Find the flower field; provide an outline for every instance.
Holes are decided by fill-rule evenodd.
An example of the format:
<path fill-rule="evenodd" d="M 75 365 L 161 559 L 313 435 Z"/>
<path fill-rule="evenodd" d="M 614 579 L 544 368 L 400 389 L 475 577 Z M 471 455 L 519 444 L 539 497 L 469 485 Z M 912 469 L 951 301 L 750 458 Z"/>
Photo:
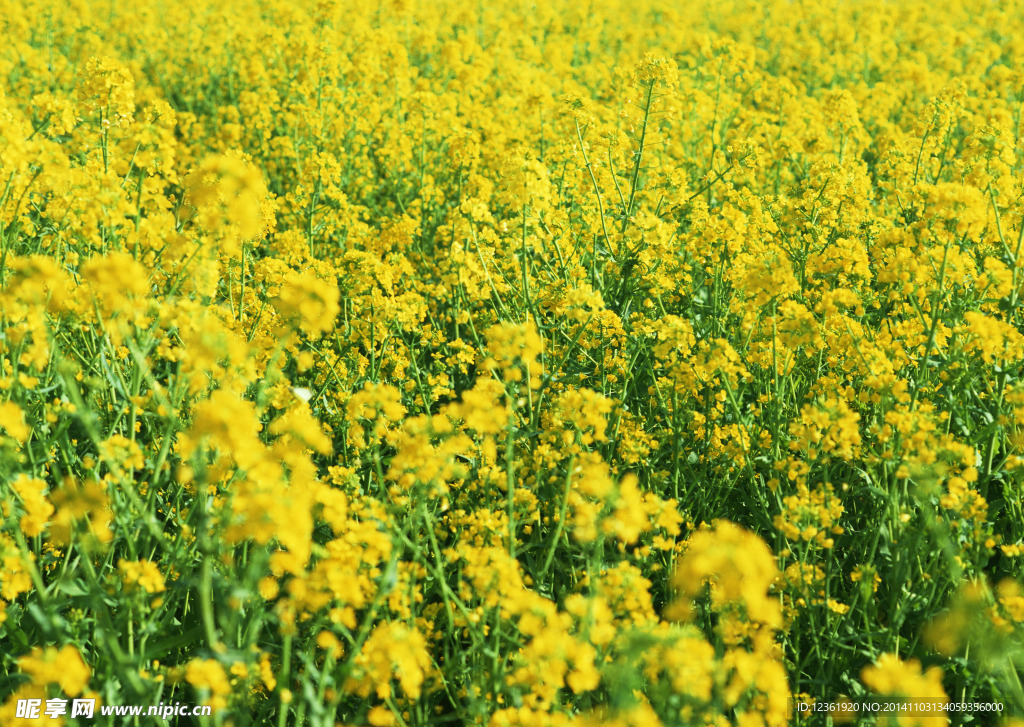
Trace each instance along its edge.
<path fill-rule="evenodd" d="M 526 2 L 242 0 L 218 2 L 0 0 L 0 418 L 0 725 L 29 725 L 28 700 L 95 700 L 96 715 L 44 714 L 42 724 L 633 726 L 682 725 L 1024 725 L 1024 4 L 1016 1 L 754 0 Z M 100 705 L 207 704 L 209 717 L 102 717 Z"/>

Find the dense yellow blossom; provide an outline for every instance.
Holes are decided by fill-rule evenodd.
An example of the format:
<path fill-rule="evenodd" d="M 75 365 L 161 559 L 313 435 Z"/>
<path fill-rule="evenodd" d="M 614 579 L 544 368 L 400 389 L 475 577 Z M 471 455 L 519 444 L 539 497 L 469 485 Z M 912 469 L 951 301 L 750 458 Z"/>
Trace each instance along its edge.
<path fill-rule="evenodd" d="M 0 424 L 8 435 L 22 443 L 24 443 L 28 437 L 31 430 L 26 423 L 23 410 L 16 403 L 8 401 L 0 405 Z"/>
<path fill-rule="evenodd" d="M 50 647 L 43 649 L 35 649 L 18 660 L 18 665 L 21 672 L 29 676 L 35 685 L 58 684 L 63 694 L 73 697 L 82 694 L 90 680 L 91 670 L 84 661 L 80 652 L 73 646 L 67 645 L 60 648 Z"/>
<path fill-rule="evenodd" d="M 144 561 L 130 562 L 123 559 L 117 564 L 127 587 L 131 588 L 138 587 L 149 593 L 158 593 L 166 590 L 164 578 L 156 565 L 150 561 Z"/>
<path fill-rule="evenodd" d="M 887 717 L 887 723 L 901 725 L 949 724 L 944 711 L 933 712 L 935 705 L 948 703 L 948 698 L 942 686 L 942 671 L 937 667 L 931 667 L 922 671 L 920 663 L 914 659 L 904 662 L 894 654 L 884 654 L 872 665 L 864 668 L 861 677 L 866 686 L 882 697 L 899 701 L 903 698 L 910 698 L 907 710 L 898 709 Z"/>
<path fill-rule="evenodd" d="M 1005 704 L 1004 716 L 1022 713 L 1024 502 L 1024 126 L 1024 7 L 1020 1 L 744 0 L 458 3 L 247 0 L 177 4 L 0 0 L 0 526 L 0 723 L 14 722 L 24 700 L 87 697 L 128 704 L 160 700 L 211 704 L 221 724 L 732 725 L 826 724 L 845 715 L 800 708 L 884 698 Z"/>

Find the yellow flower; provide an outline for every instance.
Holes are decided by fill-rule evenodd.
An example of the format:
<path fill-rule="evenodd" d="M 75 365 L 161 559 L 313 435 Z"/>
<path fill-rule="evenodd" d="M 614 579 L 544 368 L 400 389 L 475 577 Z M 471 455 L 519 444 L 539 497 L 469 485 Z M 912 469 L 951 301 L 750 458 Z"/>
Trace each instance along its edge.
<path fill-rule="evenodd" d="M 105 57 L 101 58 L 93 57 L 85 65 L 78 91 L 81 107 L 87 113 L 99 110 L 104 119 L 114 126 L 125 125 L 131 123 L 135 109 L 135 89 L 134 80 L 129 69 L 118 61 Z"/>
<path fill-rule="evenodd" d="M 639 84 L 645 84 L 656 83 L 661 91 L 675 91 L 679 81 L 679 72 L 676 62 L 670 58 L 655 56 L 651 54 L 645 54 L 641 61 L 635 65 L 633 73 L 633 82 Z"/>
<path fill-rule="evenodd" d="M 224 668 L 218 661 L 211 659 L 193 659 L 188 665 L 185 674 L 185 679 L 196 688 L 202 690 L 207 690 L 213 695 L 209 703 L 215 710 L 224 709 L 227 705 L 227 697 L 231 692 L 231 686 Z"/>
<path fill-rule="evenodd" d="M 158 593 L 166 590 L 164 577 L 156 564 L 149 560 L 129 561 L 122 559 L 117 562 L 126 586 L 130 589 L 138 586 L 148 593 Z"/>
<path fill-rule="evenodd" d="M 50 524 L 50 540 L 56 544 L 65 545 L 71 543 L 72 531 L 75 521 L 81 518 L 87 523 L 90 534 L 100 543 L 108 543 L 114 538 L 109 526 L 113 518 L 104 484 L 93 479 L 83 482 L 70 478 L 66 478 L 62 487 L 53 492 L 51 496 L 56 512 Z"/>
<path fill-rule="evenodd" d="M 43 480 L 24 474 L 20 474 L 9 484 L 21 500 L 24 511 L 19 523 L 25 535 L 34 536 L 41 534 L 45 529 L 50 517 L 54 512 L 54 507 L 46 496 L 47 485 Z"/>
<path fill-rule="evenodd" d="M 218 389 L 209 398 L 195 405 L 192 429 L 187 435 L 179 437 L 178 448 L 184 458 L 190 457 L 199 449 L 202 442 L 206 441 L 210 447 L 231 458 L 243 469 L 252 469 L 264 459 L 265 449 L 257 436 L 262 426 L 258 421 L 254 405 L 230 391 Z"/>
<path fill-rule="evenodd" d="M 392 695 L 392 679 L 397 679 L 405 695 L 416 700 L 420 695 L 424 681 L 432 670 L 431 660 L 426 648 L 426 642 L 419 630 L 397 623 L 379 623 L 373 630 L 355 660 L 356 674 L 350 678 L 348 687 L 364 698 L 372 692 L 382 699 Z"/>
<path fill-rule="evenodd" d="M 732 605 L 742 605 L 751 620 L 776 628 L 782 625 L 781 610 L 777 601 L 769 598 L 768 591 L 778 575 L 775 557 L 762 539 L 739 526 L 723 520 L 711 527 L 702 529 L 692 534 L 687 542 L 687 547 L 671 579 L 672 585 L 679 590 L 682 600 L 675 605 L 683 616 L 690 610 L 686 601 L 698 595 L 705 584 L 711 584 L 711 596 L 714 607 L 719 609 Z"/>
<path fill-rule="evenodd" d="M 948 719 L 944 712 L 913 710 L 913 703 L 927 702 L 935 704 L 944 704 L 949 701 L 942 685 L 942 670 L 938 667 L 931 667 L 922 672 L 920 661 L 913 659 L 906 662 L 902 661 L 897 654 L 887 653 L 879 657 L 874 664 L 862 669 L 861 678 L 865 686 L 882 696 L 899 699 L 912 699 L 911 708 L 905 711 L 897 711 L 895 723 L 903 727 L 914 725 L 948 725 Z"/>
<path fill-rule="evenodd" d="M 783 511 L 774 518 L 774 526 L 791 541 L 801 540 L 821 548 L 831 548 L 833 544 L 832 534 L 839 534 L 844 530 L 836 523 L 845 510 L 837 496 L 835 496 L 831 483 L 825 483 L 812 490 L 801 482 L 797 487 L 797 493 L 783 498 Z"/>
<path fill-rule="evenodd" d="M 341 642 L 331 631 L 320 631 L 316 638 L 317 646 L 324 651 L 333 652 L 335 659 L 342 653 L 343 649 Z"/>
<path fill-rule="evenodd" d="M 91 670 L 85 663 L 78 649 L 69 644 L 58 649 L 49 645 L 46 649 L 35 648 L 28 654 L 19 658 L 18 663 L 20 670 L 31 677 L 35 685 L 58 684 L 63 694 L 74 697 L 81 694 L 85 689 L 91 675 Z"/>
<path fill-rule="evenodd" d="M 20 443 L 25 444 L 31 431 L 25 422 L 24 414 L 21 408 L 13 402 L 10 401 L 0 404 L 0 428 L 4 429 L 8 434 Z"/>
<path fill-rule="evenodd" d="M 862 441 L 859 424 L 861 416 L 849 407 L 846 401 L 833 397 L 821 400 L 816 407 L 808 404 L 801 409 L 800 423 L 791 423 L 789 433 L 794 438 L 790 445 L 790 449 L 803 451 L 813 458 L 820 452 L 847 460 L 853 459 L 859 454 Z"/>
<path fill-rule="evenodd" d="M 81 267 L 81 274 L 93 299 L 103 315 L 107 317 L 118 315 L 131 315 L 140 310 L 144 310 L 149 305 L 145 301 L 150 290 L 149 283 L 150 273 L 140 262 L 127 252 L 112 252 L 92 257 Z"/>
<path fill-rule="evenodd" d="M 4 533 L 0 533 L 0 595 L 5 599 L 12 601 L 20 594 L 30 591 L 33 587 L 29 564 L 23 559 L 17 546 L 12 538 Z"/>
<path fill-rule="evenodd" d="M 200 227 L 220 241 L 223 254 L 236 259 L 241 253 L 241 244 L 261 240 L 275 224 L 273 206 L 265 182 L 257 167 L 237 152 L 209 156 L 187 177 L 185 201 L 193 213 Z"/>
<path fill-rule="evenodd" d="M 531 322 L 521 325 L 506 323 L 490 327 L 487 331 L 489 359 L 484 364 L 499 370 L 504 381 L 517 383 L 525 380 L 530 388 L 538 389 L 541 385 L 542 366 L 538 360 L 544 349 L 544 344 L 534 324 Z"/>
<path fill-rule="evenodd" d="M 509 413 L 504 389 L 499 382 L 489 377 L 479 377 L 473 388 L 462 392 L 461 401 L 449 405 L 446 410 L 453 418 L 463 420 L 466 427 L 482 435 L 494 435 L 503 431 L 509 425 Z"/>
<path fill-rule="evenodd" d="M 281 314 L 309 336 L 315 338 L 332 330 L 339 312 L 339 292 L 337 285 L 329 283 L 312 274 L 294 272 L 286 276 L 275 304 Z"/>
<path fill-rule="evenodd" d="M 331 440 L 324 432 L 320 423 L 312 414 L 308 406 L 304 405 L 290 407 L 283 415 L 273 421 L 268 428 L 269 433 L 273 435 L 283 435 L 294 438 L 321 454 L 330 454 L 333 448 Z"/>

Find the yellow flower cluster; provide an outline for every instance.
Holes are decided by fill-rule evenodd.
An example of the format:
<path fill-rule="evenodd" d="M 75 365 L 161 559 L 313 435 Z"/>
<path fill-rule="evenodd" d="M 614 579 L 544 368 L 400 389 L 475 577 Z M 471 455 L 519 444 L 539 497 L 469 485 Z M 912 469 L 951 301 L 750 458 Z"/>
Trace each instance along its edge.
<path fill-rule="evenodd" d="M 948 704 L 948 698 L 942 684 L 942 670 L 936 667 L 931 667 L 922 671 L 920 662 L 914 659 L 903 661 L 896 654 L 886 653 L 879 657 L 873 665 L 864 668 L 861 678 L 864 684 L 881 698 L 899 701 L 907 697 L 911 701 L 903 708 L 896 709 L 894 714 L 883 717 L 885 723 L 908 727 L 915 725 L 947 725 L 949 721 L 944 710 L 936 711 L 936 706 Z"/>
<path fill-rule="evenodd" d="M 0 519 L 0 724 L 14 721 L 18 700 L 92 694 L 136 704 L 160 698 L 210 703 L 222 724 L 783 725 L 803 718 L 795 705 L 869 696 L 935 698 L 961 694 L 1023 713 L 1024 399 L 1024 2 L 696 0 L 682 9 L 652 0 L 462 2 L 271 0 L 174 4 L 0 0 Z"/>

